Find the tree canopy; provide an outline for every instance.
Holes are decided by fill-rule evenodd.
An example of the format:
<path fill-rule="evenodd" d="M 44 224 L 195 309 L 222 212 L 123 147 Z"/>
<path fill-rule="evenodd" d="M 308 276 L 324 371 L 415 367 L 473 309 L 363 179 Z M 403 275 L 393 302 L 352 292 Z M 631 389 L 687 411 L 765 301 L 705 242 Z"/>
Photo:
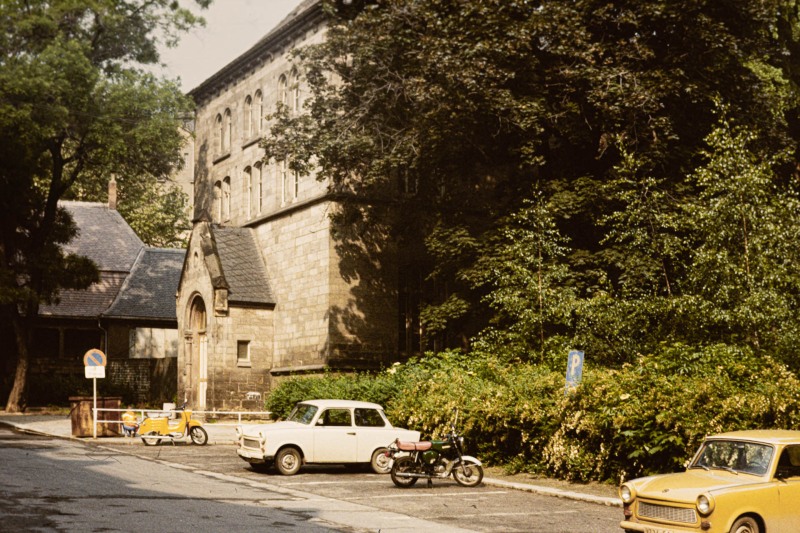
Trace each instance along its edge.
<path fill-rule="evenodd" d="M 280 106 L 271 117 L 273 136 L 263 142 L 269 157 L 290 160 L 297 171 L 316 170 L 345 201 L 336 221 L 340 242 L 377 238 L 370 229 L 380 225 L 408 259 L 403 268 L 416 271 L 428 284 L 422 317 L 429 338 L 476 338 L 513 357 L 535 359 L 581 347 L 603 364 L 620 365 L 670 342 L 743 344 L 791 362 L 784 348 L 796 342 L 800 281 L 797 230 L 798 71 L 800 54 L 800 3 L 795 0 L 669 0 L 646 2 L 627 0 L 489 0 L 475 3 L 452 0 L 371 0 L 356 15 L 338 16 L 334 2 L 328 3 L 333 20 L 324 43 L 299 53 L 312 93 L 305 116 L 293 116 Z"/>
<path fill-rule="evenodd" d="M 14 327 L 18 356 L 16 377 L 6 408 L 12 412 L 24 407 L 28 346 L 39 303 L 55 301 L 61 288 L 84 288 L 97 279 L 97 272 L 90 260 L 65 254 L 61 246 L 74 237 L 76 229 L 67 212 L 57 205 L 61 198 L 91 199 L 92 191 L 105 191 L 112 174 L 117 174 L 123 188 L 168 175 L 181 161 L 181 119 L 192 107 L 174 82 L 158 78 L 143 69 L 143 65 L 157 63 L 159 43 L 174 44 L 181 32 L 203 22 L 195 13 L 170 0 L 11 0 L 0 3 L 0 170 L 0 302 L 3 317 Z M 198 7 L 206 7 L 211 0 L 195 0 Z"/>

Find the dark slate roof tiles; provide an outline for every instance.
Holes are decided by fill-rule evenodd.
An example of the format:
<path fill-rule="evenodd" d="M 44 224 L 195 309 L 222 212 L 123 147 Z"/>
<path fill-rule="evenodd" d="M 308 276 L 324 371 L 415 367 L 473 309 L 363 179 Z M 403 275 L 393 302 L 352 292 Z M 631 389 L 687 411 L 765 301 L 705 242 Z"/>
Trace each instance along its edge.
<path fill-rule="evenodd" d="M 136 261 L 131 272 L 112 305 L 104 314 L 105 317 L 116 318 L 146 318 L 164 320 L 176 320 L 176 293 L 180 279 L 185 254 L 185 250 L 171 249 L 143 248 Z"/>
<path fill-rule="evenodd" d="M 125 280 L 126 273 L 116 272 L 100 272 L 100 282 L 91 285 L 87 290 L 62 290 L 59 295 L 59 303 L 52 305 L 40 305 L 39 316 L 67 318 L 99 317 L 112 303 L 119 292 Z"/>
<path fill-rule="evenodd" d="M 134 232 L 118 212 L 101 203 L 63 201 L 58 204 L 67 209 L 72 216 L 80 232 L 74 240 L 64 247 L 66 251 L 88 257 L 93 260 L 100 271 L 108 271 L 129 272 L 140 251 L 144 244 Z"/>
<path fill-rule="evenodd" d="M 252 230 L 248 228 L 217 227 L 213 230 L 224 278 L 229 288 L 228 301 L 232 303 L 265 305 L 274 304 L 275 300 L 270 287 L 266 270 L 262 257 Z"/>

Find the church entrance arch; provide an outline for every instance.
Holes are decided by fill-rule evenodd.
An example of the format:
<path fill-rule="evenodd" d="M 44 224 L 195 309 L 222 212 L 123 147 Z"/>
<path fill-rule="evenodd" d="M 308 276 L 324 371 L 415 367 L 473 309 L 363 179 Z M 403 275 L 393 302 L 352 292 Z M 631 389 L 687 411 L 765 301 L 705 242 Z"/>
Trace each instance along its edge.
<path fill-rule="evenodd" d="M 188 382 L 186 386 L 188 399 L 192 408 L 198 411 L 206 410 L 206 403 L 208 376 L 207 329 L 207 314 L 205 302 L 200 295 L 196 295 L 191 301 L 189 308 L 189 330 L 186 335 L 187 351 L 187 365 L 186 374 Z"/>

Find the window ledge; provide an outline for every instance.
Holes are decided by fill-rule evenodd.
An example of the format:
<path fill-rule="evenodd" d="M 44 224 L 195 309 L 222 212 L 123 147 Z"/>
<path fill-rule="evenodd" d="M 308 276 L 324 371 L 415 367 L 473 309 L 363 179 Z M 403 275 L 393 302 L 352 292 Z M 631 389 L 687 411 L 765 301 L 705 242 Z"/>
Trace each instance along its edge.
<path fill-rule="evenodd" d="M 231 155 L 230 151 L 226 152 L 226 153 L 216 156 L 212 161 L 213 164 L 216 164 L 226 159 L 230 158 Z"/>
<path fill-rule="evenodd" d="M 252 365 L 251 361 L 238 361 L 237 359 L 237 363 L 236 366 L 240 368 L 250 368 L 253 366 Z"/>

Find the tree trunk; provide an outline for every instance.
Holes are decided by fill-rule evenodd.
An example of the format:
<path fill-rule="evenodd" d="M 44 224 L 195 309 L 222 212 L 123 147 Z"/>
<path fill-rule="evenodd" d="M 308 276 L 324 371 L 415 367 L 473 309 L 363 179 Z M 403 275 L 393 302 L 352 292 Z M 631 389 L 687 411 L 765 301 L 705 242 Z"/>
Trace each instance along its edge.
<path fill-rule="evenodd" d="M 19 316 L 15 316 L 12 320 L 14 328 L 18 357 L 15 375 L 14 382 L 7 401 L 6 408 L 6 413 L 16 413 L 23 412 L 27 404 L 27 382 L 29 362 L 29 336 L 26 322 Z"/>

